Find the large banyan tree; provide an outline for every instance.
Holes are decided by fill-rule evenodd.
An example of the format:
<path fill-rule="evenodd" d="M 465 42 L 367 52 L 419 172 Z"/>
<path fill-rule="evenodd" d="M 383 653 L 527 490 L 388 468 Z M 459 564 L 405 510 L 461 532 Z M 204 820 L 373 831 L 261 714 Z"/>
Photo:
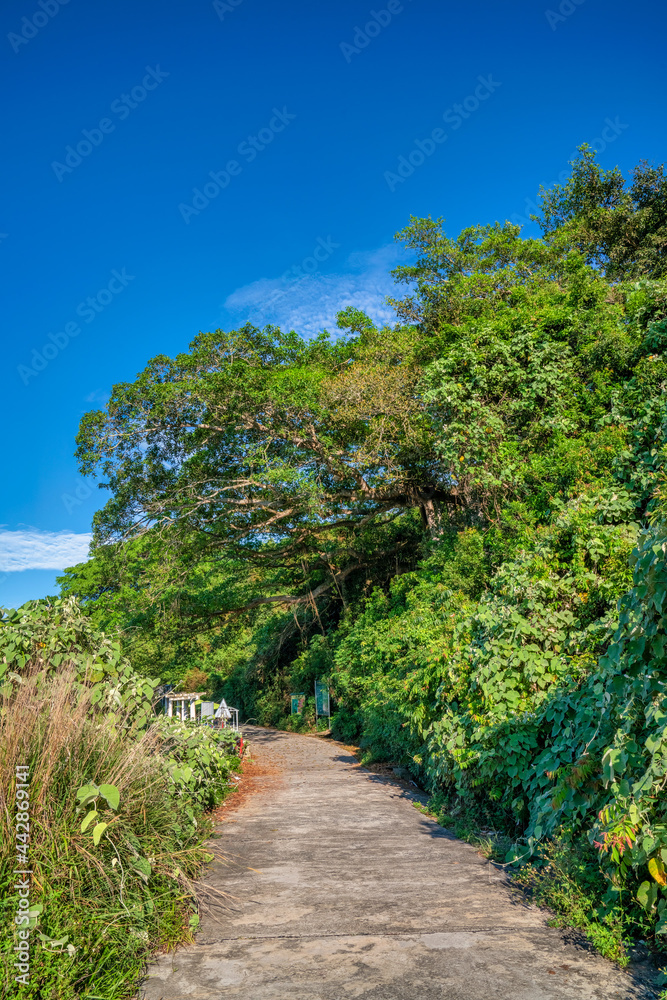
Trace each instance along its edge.
<path fill-rule="evenodd" d="M 470 227 L 453 240 L 445 235 L 440 220 L 414 219 L 398 237 L 414 254 L 414 263 L 397 268 L 395 278 L 410 286 L 406 298 L 395 301 L 398 323 L 379 330 L 365 314 L 350 308 L 338 314 L 339 335 L 305 339 L 273 327 L 199 333 L 186 354 L 155 357 L 134 382 L 114 386 L 107 408 L 84 416 L 77 442 L 81 471 L 103 478 L 113 497 L 94 519 L 97 551 L 146 555 L 146 539 L 158 551 L 163 583 L 187 587 L 191 574 L 225 564 L 230 585 L 206 605 L 206 615 L 215 617 L 265 604 L 314 605 L 321 596 L 343 596 L 345 580 L 411 564 L 424 540 L 471 523 L 507 528 L 512 517 L 535 517 L 568 487 L 573 447 L 590 451 L 592 465 L 605 459 L 597 436 L 623 432 L 619 388 L 657 347 L 641 338 L 652 308 L 658 320 L 661 298 L 640 280 L 664 274 L 667 188 L 662 170 L 641 164 L 627 190 L 619 171 L 602 171 L 585 148 L 567 185 L 544 194 L 543 238 L 527 239 L 511 224 Z M 642 323 L 634 321 L 641 295 Z"/>

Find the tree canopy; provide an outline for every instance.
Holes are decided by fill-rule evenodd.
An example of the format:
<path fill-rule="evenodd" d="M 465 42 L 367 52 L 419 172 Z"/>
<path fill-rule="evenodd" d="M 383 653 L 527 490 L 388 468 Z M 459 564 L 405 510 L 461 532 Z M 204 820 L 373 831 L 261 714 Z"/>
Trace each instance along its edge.
<path fill-rule="evenodd" d="M 572 174 L 567 183 L 542 192 L 542 213 L 539 221 L 546 236 L 550 237 L 559 232 L 564 233 L 585 254 L 587 261 L 599 268 L 612 280 L 648 277 L 658 278 L 667 275 L 667 181 L 663 164 L 656 167 L 643 160 L 635 167 L 629 187 L 619 167 L 604 171 L 595 160 L 595 154 L 588 146 L 582 146 L 580 158 L 573 164 Z"/>
<path fill-rule="evenodd" d="M 134 382 L 114 386 L 106 411 L 89 412 L 82 421 L 77 452 L 83 473 L 101 475 L 114 496 L 95 519 L 95 547 L 124 554 L 142 538 L 161 553 L 151 586 L 177 586 L 186 594 L 199 566 L 253 565 L 252 584 L 217 594 L 218 602 L 186 600 L 181 609 L 207 618 L 269 604 L 296 606 L 338 597 L 348 578 L 373 577 L 384 566 L 413 562 L 423 534 L 433 539 L 448 526 L 502 525 L 512 504 L 512 517 L 542 518 L 556 493 L 565 496 L 577 477 L 599 475 L 620 447 L 635 413 L 622 400 L 629 381 L 649 375 L 641 365 L 660 346 L 643 340 L 644 312 L 652 309 L 650 288 L 626 286 L 639 273 L 662 274 L 662 170 L 640 165 L 627 193 L 619 171 L 603 171 L 584 147 L 568 184 L 544 194 L 543 239 L 527 239 L 510 223 L 470 227 L 453 240 L 445 235 L 441 220 L 415 218 L 396 236 L 416 257 L 393 272 L 398 282 L 409 286 L 406 296 L 394 301 L 399 322 L 381 329 L 355 308 L 340 312 L 336 337 L 323 332 L 311 340 L 271 327 L 200 333 L 185 354 L 155 357 Z M 626 249 L 634 239 L 637 251 L 631 261 Z"/>

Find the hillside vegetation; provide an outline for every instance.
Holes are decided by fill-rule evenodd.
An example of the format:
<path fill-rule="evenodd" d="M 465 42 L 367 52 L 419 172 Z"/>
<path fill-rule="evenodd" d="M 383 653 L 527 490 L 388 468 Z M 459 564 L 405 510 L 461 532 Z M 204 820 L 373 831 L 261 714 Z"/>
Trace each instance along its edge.
<path fill-rule="evenodd" d="M 397 268 L 396 325 L 380 329 L 355 308 L 341 310 L 337 334 L 308 339 L 271 327 L 200 333 L 186 354 L 154 358 L 134 382 L 115 386 L 106 409 L 85 416 L 77 443 L 81 469 L 107 483 L 113 497 L 95 519 L 95 556 L 60 581 L 99 626 L 119 628 L 136 670 L 178 681 L 193 666 L 206 672 L 211 689 L 268 725 L 313 725 L 312 698 L 299 719 L 289 717 L 289 692 L 311 692 L 315 678 L 330 679 L 335 736 L 360 743 L 368 756 L 408 766 L 446 816 L 488 829 L 505 862 L 530 865 L 528 881 L 584 928 L 602 949 L 620 959 L 631 934 L 660 942 L 667 931 L 667 807 L 667 657 L 663 611 L 667 587 L 667 487 L 665 478 L 667 395 L 667 182 L 661 169 L 641 163 L 627 183 L 619 170 L 604 171 L 584 146 L 566 185 L 542 194 L 541 238 L 526 238 L 510 223 L 471 227 L 450 239 L 439 220 L 414 218 L 397 237 L 412 253 L 413 263 Z"/>

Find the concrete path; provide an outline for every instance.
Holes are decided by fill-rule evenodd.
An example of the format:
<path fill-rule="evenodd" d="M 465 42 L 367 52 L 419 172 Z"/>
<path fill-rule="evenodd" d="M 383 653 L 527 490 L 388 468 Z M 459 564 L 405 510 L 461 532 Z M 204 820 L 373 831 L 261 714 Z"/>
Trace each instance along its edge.
<path fill-rule="evenodd" d="M 243 778 L 240 802 L 223 807 L 216 849 L 226 860 L 216 862 L 206 881 L 232 895 L 204 915 L 196 945 L 160 957 L 153 965 L 144 987 L 144 1000 L 213 1000 L 221 997 L 254 1000 L 542 1000 L 624 1000 L 651 997 L 632 977 L 548 927 L 546 913 L 527 904 L 473 848 L 459 841 L 413 807 L 423 796 L 361 768 L 343 747 L 330 741 L 250 727 L 247 731 L 259 776 Z"/>

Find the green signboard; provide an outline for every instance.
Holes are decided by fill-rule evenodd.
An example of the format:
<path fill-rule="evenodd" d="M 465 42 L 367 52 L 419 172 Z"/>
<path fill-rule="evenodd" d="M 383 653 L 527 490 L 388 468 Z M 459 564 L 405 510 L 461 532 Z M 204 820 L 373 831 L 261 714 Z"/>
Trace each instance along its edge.
<path fill-rule="evenodd" d="M 304 706 L 305 700 L 305 694 L 291 694 L 291 715 L 301 714 Z"/>
<path fill-rule="evenodd" d="M 315 681 L 315 689 L 316 713 L 317 717 L 327 717 L 330 715 L 329 692 L 328 683 Z"/>

